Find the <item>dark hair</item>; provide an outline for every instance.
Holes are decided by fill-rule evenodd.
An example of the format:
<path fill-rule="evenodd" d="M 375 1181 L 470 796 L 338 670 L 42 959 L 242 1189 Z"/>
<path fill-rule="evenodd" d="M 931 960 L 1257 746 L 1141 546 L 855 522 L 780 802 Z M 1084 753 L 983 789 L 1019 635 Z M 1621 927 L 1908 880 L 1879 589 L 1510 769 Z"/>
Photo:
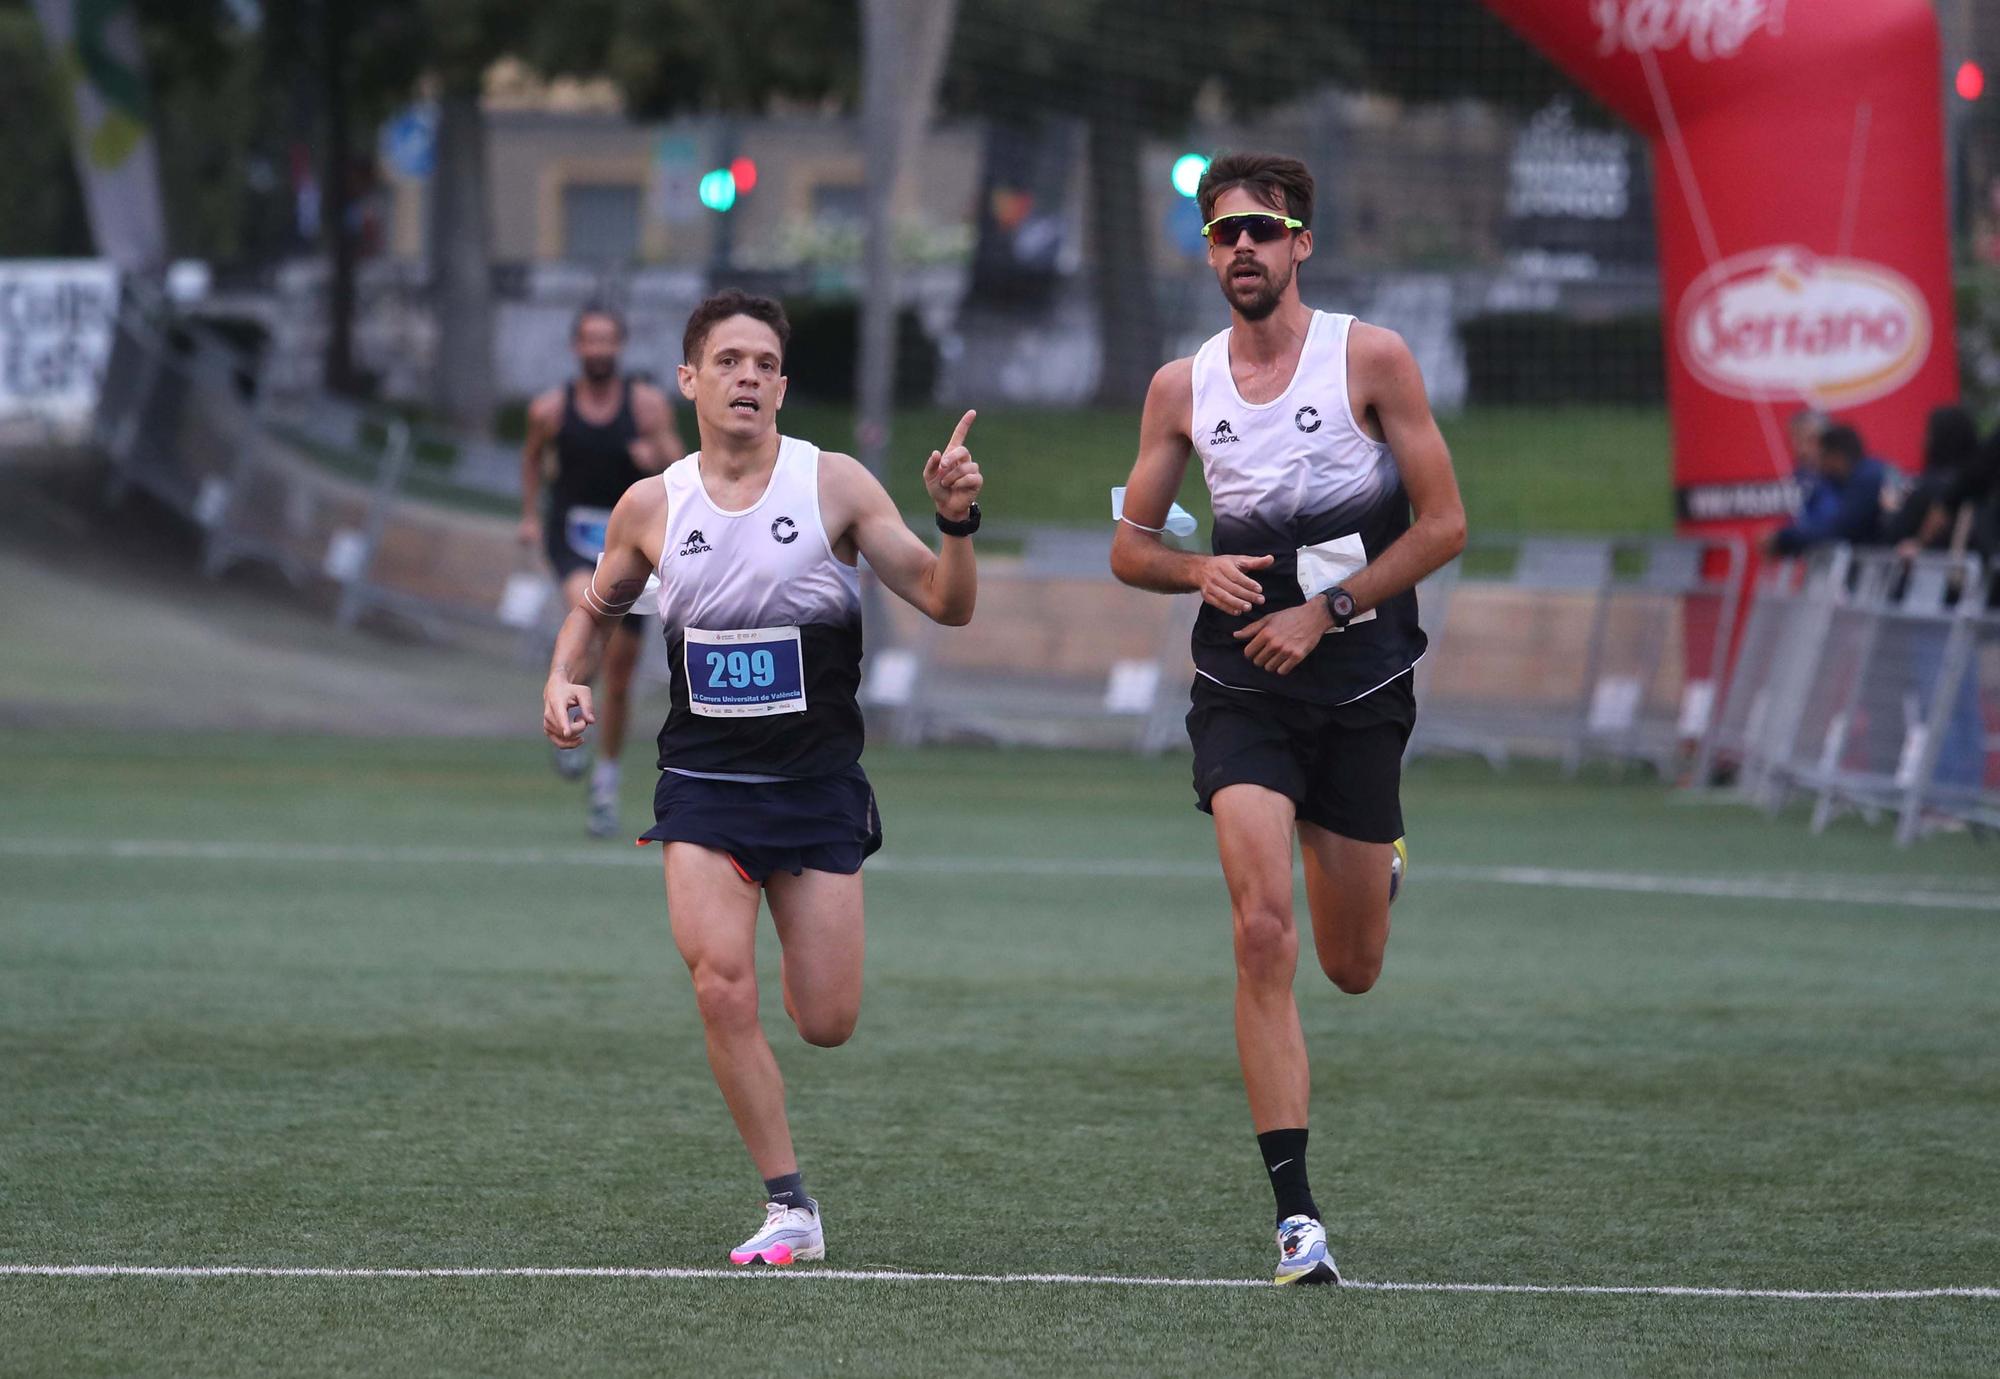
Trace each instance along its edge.
<path fill-rule="evenodd" d="M 1843 424 L 1836 424 L 1827 428 L 1820 436 L 1820 444 L 1823 450 L 1838 454 L 1857 463 L 1863 457 L 1864 449 L 1862 438 L 1854 427 Z"/>
<path fill-rule="evenodd" d="M 621 314 L 609 305 L 594 300 L 585 303 L 576 313 L 573 319 L 571 336 L 573 340 L 580 332 L 585 321 L 593 317 L 609 320 L 614 325 L 621 343 L 627 336 L 625 323 Z"/>
<path fill-rule="evenodd" d="M 1204 222 L 1214 219 L 1216 203 L 1225 192 L 1243 186 L 1267 205 L 1283 205 L 1286 214 L 1311 228 L 1314 203 L 1314 181 L 1304 162 L 1283 155 L 1256 153 L 1229 153 L 1212 160 L 1197 187 L 1197 201 Z"/>
<path fill-rule="evenodd" d="M 1932 411 L 1928 416 L 1923 451 L 1923 463 L 1926 471 L 1939 472 L 1960 470 L 1970 466 L 1980 449 L 1977 424 L 1971 413 L 1961 406 L 1943 406 Z"/>
<path fill-rule="evenodd" d="M 768 325 L 779 338 L 781 365 L 791 337 L 791 327 L 781 304 L 770 298 L 749 294 L 739 289 L 731 288 L 713 294 L 696 306 L 688 321 L 683 337 L 683 359 L 691 368 L 697 365 L 706 340 L 713 327 L 722 321 L 738 315 L 747 316 Z"/>

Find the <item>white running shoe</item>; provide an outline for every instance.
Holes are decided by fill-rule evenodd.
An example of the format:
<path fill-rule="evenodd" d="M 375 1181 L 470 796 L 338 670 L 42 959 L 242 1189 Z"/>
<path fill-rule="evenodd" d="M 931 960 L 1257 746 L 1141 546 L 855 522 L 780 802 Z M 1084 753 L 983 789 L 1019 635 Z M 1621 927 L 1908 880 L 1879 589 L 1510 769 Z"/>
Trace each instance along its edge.
<path fill-rule="evenodd" d="M 789 1207 L 776 1203 L 766 1203 L 767 1215 L 762 1229 L 730 1252 L 730 1260 L 739 1266 L 757 1263 L 773 1266 L 786 1266 L 798 1261 L 822 1260 L 825 1256 L 825 1242 L 820 1215 L 816 1208 Z"/>
<path fill-rule="evenodd" d="M 589 803 L 587 819 L 587 830 L 592 837 L 607 838 L 616 836 L 619 832 L 619 816 L 618 801 L 615 795 L 601 796 L 593 793 Z"/>
<path fill-rule="evenodd" d="M 550 743 L 551 764 L 557 775 L 566 780 L 579 780 L 588 769 L 591 762 L 591 751 L 587 745 L 564 748 Z"/>
<path fill-rule="evenodd" d="M 1277 1242 L 1280 1249 L 1280 1258 L 1274 1278 L 1275 1284 L 1339 1285 L 1342 1281 L 1327 1243 L 1326 1231 L 1322 1223 L 1306 1215 L 1294 1215 L 1280 1223 L 1277 1230 Z"/>

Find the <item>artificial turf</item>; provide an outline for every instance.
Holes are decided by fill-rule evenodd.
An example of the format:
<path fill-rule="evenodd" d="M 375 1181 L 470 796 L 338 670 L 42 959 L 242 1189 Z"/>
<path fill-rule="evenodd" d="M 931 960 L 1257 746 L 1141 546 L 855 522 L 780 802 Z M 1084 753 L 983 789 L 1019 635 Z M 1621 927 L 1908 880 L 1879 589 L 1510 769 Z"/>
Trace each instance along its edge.
<path fill-rule="evenodd" d="M 758 1221 L 759 1188 L 710 1079 L 651 853 L 583 840 L 576 798 L 549 775 L 534 742 L 14 732 L 0 744 L 0 1264 L 395 1266 L 711 1266 Z M 1344 998 L 1304 965 L 1298 991 L 1315 1065 L 1313 1176 L 1344 1271 L 1366 1281 L 1881 1289 L 2000 1284 L 1993 1187 L 1999 1162 L 2000 866 L 1970 837 L 1936 837 L 1910 853 L 1855 823 L 1812 838 L 1797 820 L 1674 801 L 1660 786 L 1423 761 L 1406 787 L 1414 861 L 1379 988 Z M 832 1268 L 1256 1279 L 1271 1263 L 1270 1207 L 1234 1064 L 1226 903 L 1179 759 L 957 751 L 870 752 L 890 844 L 869 882 L 868 1000 L 849 1047 L 808 1049 L 766 1001 L 808 1183 L 827 1209 Z M 807 1279 L 0 1278 L 0 1374 L 849 1373 L 1978 1374 L 2000 1353 L 2000 1300 L 1852 1301 L 1390 1293 Z M 1677 875 L 1855 877 L 1856 902 L 1704 897 L 1496 883 L 1479 869 L 1522 865 Z M 1896 904 L 1900 886 L 1964 904 Z M 636 821 L 649 783 L 634 772 L 626 810 Z"/>

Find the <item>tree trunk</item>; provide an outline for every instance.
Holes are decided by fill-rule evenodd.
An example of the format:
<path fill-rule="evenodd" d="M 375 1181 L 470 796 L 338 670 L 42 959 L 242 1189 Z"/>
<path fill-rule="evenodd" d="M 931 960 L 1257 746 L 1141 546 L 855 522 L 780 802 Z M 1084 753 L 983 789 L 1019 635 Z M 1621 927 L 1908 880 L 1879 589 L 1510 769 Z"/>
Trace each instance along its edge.
<path fill-rule="evenodd" d="M 859 316 L 857 454 L 878 477 L 886 477 L 895 390 L 897 296 L 894 254 L 893 200 L 900 167 L 922 132 L 941 75 L 955 8 L 954 0 L 864 0 L 862 137 L 866 156 L 866 228 Z"/>
<path fill-rule="evenodd" d="M 485 130 L 476 76 L 469 81 L 449 83 L 440 95 L 436 159 L 431 185 L 429 255 L 438 337 L 433 374 L 433 405 L 438 414 L 459 429 L 483 435 L 490 430 L 493 408 L 493 308 Z"/>
<path fill-rule="evenodd" d="M 1100 405 L 1128 406 L 1142 401 L 1153 373 L 1163 361 L 1149 229 L 1146 223 L 1140 173 L 1141 130 L 1130 118 L 1130 104 L 1119 99 L 1115 90 L 1100 90 L 1088 118 L 1089 175 L 1087 180 L 1094 262 L 1093 270 L 1102 360 L 1096 398 Z"/>
<path fill-rule="evenodd" d="M 362 390 L 353 355 L 353 326 L 356 310 L 356 245 L 351 222 L 350 174 L 353 155 L 348 80 L 348 20 L 346 6 L 338 0 L 321 0 L 320 19 L 322 100 L 325 132 L 319 176 L 321 184 L 321 231 L 329 252 L 328 331 L 323 358 L 323 386 L 335 394 L 352 395 Z"/>

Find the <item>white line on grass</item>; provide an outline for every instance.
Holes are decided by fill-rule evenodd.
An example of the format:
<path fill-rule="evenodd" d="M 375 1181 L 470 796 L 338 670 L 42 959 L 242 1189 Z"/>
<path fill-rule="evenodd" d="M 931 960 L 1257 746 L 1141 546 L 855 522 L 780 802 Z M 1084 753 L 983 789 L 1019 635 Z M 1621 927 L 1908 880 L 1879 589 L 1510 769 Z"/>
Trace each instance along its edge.
<path fill-rule="evenodd" d="M 1272 1286 L 1260 1279 L 1182 1278 L 1053 1273 L 986 1274 L 865 1269 L 796 1268 L 783 1270 L 668 1267 L 357 1267 L 62 1265 L 0 1264 L 0 1276 L 79 1278 L 140 1277 L 177 1278 L 279 1278 L 385 1280 L 489 1278 L 620 1279 L 643 1280 L 778 1279 L 833 1282 L 966 1283 L 996 1285 L 1070 1285 L 1166 1288 L 1260 1288 Z M 2000 1288 L 1959 1286 L 1903 1289 L 1845 1290 L 1770 1289 L 1657 1285 L 1570 1285 L 1348 1281 L 1345 1288 L 1362 1291 L 1487 1294 L 1672 1297 L 1800 1301 L 1902 1301 L 1956 1298 L 2000 1301 Z"/>
<path fill-rule="evenodd" d="M 1907 882 L 1883 875 L 1676 875 L 1550 867 L 1431 864 L 1419 860 L 1412 879 L 1515 887 L 1954 910 L 2000 913 L 2000 891 L 1965 887 L 1935 878 Z M 0 856 L 64 859 L 237 863 L 372 864 L 561 867 L 659 865 L 651 849 L 607 847 L 497 848 L 416 845 L 125 839 L 0 838 Z M 998 853 L 980 856 L 906 856 L 891 853 L 870 859 L 867 870 L 880 874 L 1029 876 L 1061 879 L 1172 880 L 1219 878 L 1219 866 L 1212 860 L 1026 857 Z"/>

